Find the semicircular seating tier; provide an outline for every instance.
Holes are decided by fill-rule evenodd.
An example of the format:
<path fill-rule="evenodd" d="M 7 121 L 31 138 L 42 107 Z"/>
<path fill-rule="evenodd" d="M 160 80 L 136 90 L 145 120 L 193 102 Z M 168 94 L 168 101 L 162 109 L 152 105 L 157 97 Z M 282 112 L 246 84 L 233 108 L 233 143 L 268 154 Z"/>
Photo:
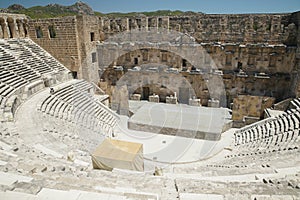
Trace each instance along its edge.
<path fill-rule="evenodd" d="M 26 38 L 20 39 L 0 39 L 0 112 L 0 121 L 11 120 L 18 105 L 25 99 L 37 91 L 54 84 L 67 80 L 71 78 L 71 72 L 47 52 L 30 39 Z"/>

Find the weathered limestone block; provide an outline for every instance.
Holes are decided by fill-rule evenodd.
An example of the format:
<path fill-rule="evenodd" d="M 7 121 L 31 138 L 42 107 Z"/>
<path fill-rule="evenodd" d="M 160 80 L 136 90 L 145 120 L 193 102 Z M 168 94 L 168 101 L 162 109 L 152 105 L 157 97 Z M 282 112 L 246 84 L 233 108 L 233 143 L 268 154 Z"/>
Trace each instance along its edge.
<path fill-rule="evenodd" d="M 112 94 L 112 98 L 111 109 L 117 111 L 118 114 L 124 115 L 128 116 L 129 114 L 129 107 L 128 98 L 129 100 L 127 86 L 125 85 L 122 86 L 117 86 L 113 88 Z"/>
<path fill-rule="evenodd" d="M 177 97 L 175 97 L 171 95 L 172 96 L 166 97 L 166 103 L 171 104 L 177 104 Z"/>
<path fill-rule="evenodd" d="M 216 108 L 220 107 L 220 103 L 219 100 L 213 99 L 213 98 L 209 100 L 208 101 L 208 107 L 211 107 Z"/>
<path fill-rule="evenodd" d="M 194 97 L 189 99 L 189 105 L 192 106 L 201 106 L 201 99 L 196 99 L 195 96 Z"/>
<path fill-rule="evenodd" d="M 149 102 L 152 102 L 159 103 L 159 96 L 155 94 L 154 94 L 150 96 L 149 97 Z"/>
<path fill-rule="evenodd" d="M 132 95 L 131 96 L 131 100 L 140 101 L 141 99 L 141 95 L 139 94 L 134 94 Z"/>

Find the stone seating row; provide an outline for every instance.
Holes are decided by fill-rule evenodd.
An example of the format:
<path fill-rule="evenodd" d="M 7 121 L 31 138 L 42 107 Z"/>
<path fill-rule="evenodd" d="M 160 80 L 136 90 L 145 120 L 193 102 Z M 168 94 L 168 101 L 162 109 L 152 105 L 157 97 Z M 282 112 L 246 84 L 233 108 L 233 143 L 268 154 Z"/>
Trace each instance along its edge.
<path fill-rule="evenodd" d="M 251 142 L 249 143 L 259 140 L 263 140 L 270 137 L 270 136 L 275 135 L 288 133 L 290 131 L 297 130 L 299 129 L 300 115 L 299 111 L 298 109 L 294 109 L 289 111 L 289 113 L 285 113 L 276 118 L 272 119 L 273 120 L 264 121 L 254 126 L 243 128 L 239 130 L 234 134 L 235 138 L 235 145 L 245 144 Z"/>
<path fill-rule="evenodd" d="M 0 82 L 7 85 L 12 87 L 16 89 L 18 88 L 26 85 L 27 81 L 23 78 L 19 76 L 12 72 L 8 71 L 1 71 L 0 74 Z M 1 92 L 0 94 L 2 94 Z"/>
<path fill-rule="evenodd" d="M 260 173 L 274 173 L 274 169 L 282 167 L 288 167 L 296 165 L 300 161 L 293 156 L 300 152 L 299 148 L 293 148 L 291 147 L 287 148 L 279 147 L 281 148 L 271 150 L 269 149 L 259 149 L 251 151 L 248 149 L 241 149 L 233 151 L 231 154 L 225 156 L 225 159 L 210 163 L 210 164 L 206 165 L 207 168 L 201 170 L 208 170 L 206 171 L 212 170 L 216 175 L 220 176 L 237 174 Z M 280 166 L 278 166 L 278 162 Z"/>
<path fill-rule="evenodd" d="M 61 194 L 64 200 L 66 192 L 71 191 L 76 194 L 75 190 L 94 192 L 109 193 L 107 194 L 126 193 L 126 199 L 176 199 L 176 196 L 184 197 L 189 193 L 193 194 L 196 199 L 203 196 L 209 199 L 214 197 L 218 194 L 218 198 L 225 199 L 235 199 L 236 195 L 243 194 L 243 199 L 248 199 L 255 194 L 256 197 L 261 195 L 270 196 L 269 200 L 279 196 L 285 199 L 296 197 L 298 190 L 295 186 L 291 187 L 290 184 L 294 184 L 297 178 L 293 178 L 287 182 L 282 182 L 279 184 L 273 184 L 277 179 L 272 178 L 264 179 L 260 178 L 252 182 L 244 178 L 240 181 L 223 181 L 209 180 L 201 181 L 196 179 L 201 178 L 200 174 L 191 178 L 179 178 L 157 177 L 142 173 L 141 174 L 101 171 L 74 165 L 64 157 L 64 158 L 47 155 L 47 152 L 40 152 L 30 146 L 20 140 L 20 136 L 16 136 L 16 139 L 8 144 L 10 147 L 0 146 L 11 154 L 9 159 L 3 159 L 6 163 L 0 168 L 8 171 L 3 177 L 8 175 L 14 177 L 15 173 L 23 177 L 14 178 L 9 186 L 0 188 L 0 191 L 7 192 L 23 192 L 30 193 L 34 196 L 38 196 L 40 192 L 46 196 L 52 198 L 59 199 Z M 248 168 L 240 165 L 235 171 Z M 77 146 L 76 143 L 66 142 L 71 146 Z M 44 193 L 45 191 L 52 192 L 54 196 Z M 220 171 L 227 170 L 223 166 Z M 236 158 L 240 163 L 242 158 Z M 26 182 L 19 181 L 17 180 L 25 180 Z M 18 195 L 13 197 L 18 199 Z M 54 147 L 53 150 L 58 151 Z M 92 198 L 90 195 L 88 199 Z M 48 190 L 47 188 L 53 188 Z"/>
<path fill-rule="evenodd" d="M 40 74 L 44 74 L 53 72 L 53 70 L 47 65 L 38 57 L 34 55 L 32 55 L 32 53 L 23 46 L 19 45 L 16 47 L 12 46 L 17 44 L 15 43 L 14 43 L 9 46 L 4 46 L 5 50 L 9 53 L 12 58 L 18 60 L 18 61 L 23 63 Z M 8 39 L 7 43 L 11 43 L 10 39 L 9 41 Z M 12 59 L 10 62 L 14 62 Z"/>
<path fill-rule="evenodd" d="M 46 63 L 48 61 L 44 61 L 37 56 L 30 54 L 30 50 L 26 49 L 23 44 L 20 40 L 10 39 L 1 40 L 0 47 L 0 67 L 1 71 L 0 78 L 0 82 L 6 84 L 11 87 L 16 89 L 38 79 L 40 79 L 42 74 L 50 73 L 54 72 L 55 67 L 52 67 Z M 26 43 L 31 45 L 35 47 L 35 52 L 39 48 L 39 52 L 43 52 L 46 54 L 44 50 L 43 50 L 32 42 L 31 40 L 27 39 L 23 39 Z M 56 60 L 49 55 L 45 57 L 54 61 Z M 22 52 L 27 52 L 27 56 L 23 57 L 19 56 L 24 53 Z M 2 93 L 0 91 L 0 95 L 7 96 L 7 94 L 3 94 L 3 90 Z M 68 70 L 62 66 L 64 70 Z M 56 61 L 55 66 L 58 62 Z"/>
<path fill-rule="evenodd" d="M 257 143 L 257 142 L 269 140 L 269 139 L 274 137 L 275 136 L 287 134 L 288 136 L 290 131 L 291 132 L 292 132 L 296 130 L 299 130 L 299 128 L 292 128 L 294 129 L 290 129 L 283 131 L 276 131 L 279 129 L 254 129 L 251 131 L 247 131 L 244 133 L 240 135 L 236 135 L 236 142 L 235 144 L 236 146 L 241 145 L 245 145 L 253 143 Z M 293 137 L 297 137 L 299 135 L 297 134 L 293 134 Z"/>
<path fill-rule="evenodd" d="M 291 103 L 294 107 L 299 108 L 300 108 L 300 98 L 296 98 L 292 100 Z"/>
<path fill-rule="evenodd" d="M 17 56 L 18 60 L 21 60 L 26 61 L 27 58 L 33 57 L 36 59 L 41 60 L 45 63 L 43 64 L 46 65 L 52 69 L 53 70 L 62 71 L 66 70 L 64 66 L 61 64 L 55 59 L 47 52 L 40 47 L 31 40 L 26 38 L 21 38 L 23 39 L 13 39 L 7 40 L 7 42 L 5 46 L 8 50 L 9 51 L 13 53 Z"/>
<path fill-rule="evenodd" d="M 253 200 L 258 199 L 292 199 L 297 198 L 300 192 L 291 187 L 285 181 L 279 184 L 275 184 L 272 180 L 267 179 L 257 180 L 248 180 L 248 182 L 233 181 L 229 181 L 217 180 L 218 181 L 210 180 L 201 180 L 185 178 L 179 178 L 175 180 L 177 184 L 179 194 L 184 193 L 190 193 L 195 195 L 195 198 L 190 198 L 193 199 L 242 199 L 249 199 Z M 201 196 L 196 196 L 196 194 L 207 194 L 207 196 L 202 196 L 202 198 L 198 198 Z M 213 195 L 214 193 L 215 197 L 211 196 L 212 198 L 208 195 Z M 221 195 L 215 195 L 217 194 L 223 194 Z M 264 198 L 258 198 L 260 197 L 266 197 Z M 273 191 L 276 190 L 276 193 Z"/>
<path fill-rule="evenodd" d="M 292 161 L 289 155 L 296 154 L 300 151 L 300 140 L 299 117 L 299 109 L 293 109 L 275 118 L 268 119 L 251 125 L 238 130 L 234 133 L 234 143 L 231 152 L 225 156 L 225 159 L 210 165 L 209 167 L 215 167 L 223 169 L 230 169 L 245 168 L 245 172 L 250 169 L 255 170 L 256 166 L 252 164 L 264 163 L 268 160 L 278 160 L 280 158 Z M 298 162 L 297 158 L 294 162 Z"/>
<path fill-rule="evenodd" d="M 20 76 L 30 82 L 36 79 L 40 78 L 40 75 L 38 74 L 29 67 L 25 65 L 21 62 L 20 61 L 16 61 L 15 58 L 7 53 L 0 47 L 0 56 L 1 54 L 0 64 L 1 70 L 10 71 Z"/>
<path fill-rule="evenodd" d="M 96 100 L 88 90 L 92 90 L 92 86 L 88 83 L 82 80 L 73 84 L 67 85 L 64 87 L 57 90 L 55 89 L 54 93 L 50 95 L 43 101 L 39 107 L 39 110 L 47 114 L 73 123 L 77 123 L 92 129 L 93 130 L 101 130 L 105 133 L 111 134 L 115 125 L 117 121 L 115 116 L 106 109 L 101 103 Z"/>
<path fill-rule="evenodd" d="M 5 105 L 10 104 L 9 100 L 11 96 L 16 95 L 20 102 L 39 90 L 47 86 L 54 84 L 58 81 L 64 81 L 70 78 L 70 72 L 60 63 L 44 50 L 33 42 L 32 40 L 26 38 L 24 39 L 0 39 L 0 103 L 1 107 L 0 112 L 0 121 L 4 121 L 7 120 L 5 116 L 9 116 L 10 120 L 14 113 L 5 113 L 6 111 L 15 110 L 17 105 Z M 30 49 L 34 47 L 34 50 Z M 43 55 L 42 57 L 38 55 Z M 16 102 L 18 101 L 12 100 Z"/>
<path fill-rule="evenodd" d="M 22 39 L 21 41 L 20 39 L 20 45 L 26 47 L 29 51 L 33 52 L 36 56 L 40 57 L 45 63 L 46 64 L 50 66 L 53 70 L 62 71 L 66 70 L 65 69 L 65 67 L 55 59 L 47 52 L 39 47 L 39 46 L 30 40 L 26 39 Z"/>
<path fill-rule="evenodd" d="M 30 145 L 23 142 L 20 138 L 22 134 L 14 136 L 4 136 L 2 129 L 0 127 L 0 138 L 5 140 L 5 144 L 0 143 L 0 147 L 6 151 L 8 155 L 4 155 L 0 151 L 0 160 L 6 161 L 0 163 L 0 191 L 27 192 L 36 195 L 45 188 L 50 187 L 57 190 L 84 190 L 92 192 L 99 192 L 109 194 L 121 194 L 126 196 L 126 199 L 157 199 L 163 191 L 160 188 L 167 184 L 167 181 L 172 183 L 172 180 L 166 180 L 166 178 L 149 176 L 144 174 L 128 173 L 114 173 L 106 171 L 95 171 L 84 162 L 72 161 L 67 158 L 65 152 L 54 148 L 48 148 L 37 143 Z M 78 150 L 78 153 L 74 150 L 75 158 L 86 158 L 90 164 L 89 152 Z M 66 143 L 72 148 L 81 148 L 73 139 L 71 144 L 71 140 Z M 62 156 L 56 156 L 51 150 L 61 153 L 64 152 Z M 7 137 L 16 138 L 10 142 Z M 172 189 L 176 195 L 174 187 L 173 186 Z M 1 182 L 6 184 L 1 186 Z M 58 199 L 51 195 L 52 198 Z"/>
<path fill-rule="evenodd" d="M 0 58 L 0 67 L 10 72 L 15 73 L 30 82 L 35 80 L 39 78 L 43 75 L 54 73 L 62 71 L 66 71 L 68 70 L 48 53 L 33 42 L 29 39 L 2 39 L 0 45 L 0 54 L 2 55 Z"/>

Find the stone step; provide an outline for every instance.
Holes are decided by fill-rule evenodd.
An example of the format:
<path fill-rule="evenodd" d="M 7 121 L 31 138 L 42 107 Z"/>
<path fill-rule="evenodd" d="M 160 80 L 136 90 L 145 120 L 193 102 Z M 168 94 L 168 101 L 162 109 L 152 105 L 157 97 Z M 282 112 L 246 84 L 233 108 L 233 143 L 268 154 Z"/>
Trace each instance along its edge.
<path fill-rule="evenodd" d="M 101 193 L 91 192 L 76 190 L 69 190 L 71 191 L 53 189 L 45 188 L 44 188 L 36 195 L 38 199 L 45 199 L 66 200 L 64 199 L 73 200 L 120 200 L 126 200 L 126 197 L 121 195 L 109 194 L 105 194 Z"/>
<path fill-rule="evenodd" d="M 8 151 L 12 149 L 12 146 L 8 145 L 7 143 L 3 142 L 0 140 L 0 149 L 2 149 Z"/>
<path fill-rule="evenodd" d="M 40 144 L 35 144 L 33 147 L 38 150 L 44 153 L 44 154 L 53 156 L 57 158 L 61 158 L 65 157 L 61 154 L 42 145 Z"/>
<path fill-rule="evenodd" d="M 7 164 L 7 162 L 5 161 L 0 160 L 0 166 L 3 166 Z"/>
<path fill-rule="evenodd" d="M 4 192 L 0 192 L 0 194 L 1 200 L 36 200 L 38 199 L 37 196 L 30 194 L 19 192 L 11 191 L 8 191 Z"/>
<path fill-rule="evenodd" d="M 14 174 L 10 173 L 0 172 L 0 185 L 1 185 L 9 186 L 17 182 L 30 182 L 34 179 L 33 178 L 25 176 Z"/>
<path fill-rule="evenodd" d="M 209 194 L 202 194 L 186 193 L 180 193 L 179 195 L 179 199 L 182 200 L 222 200 L 224 199 L 223 195 Z"/>

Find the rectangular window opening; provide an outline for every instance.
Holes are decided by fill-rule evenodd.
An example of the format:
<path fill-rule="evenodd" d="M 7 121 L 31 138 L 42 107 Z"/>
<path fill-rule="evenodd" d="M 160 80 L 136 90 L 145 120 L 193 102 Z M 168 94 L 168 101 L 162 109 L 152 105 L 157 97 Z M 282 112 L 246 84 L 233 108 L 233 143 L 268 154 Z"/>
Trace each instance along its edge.
<path fill-rule="evenodd" d="M 182 59 L 182 67 L 187 67 L 187 60 L 186 59 Z"/>
<path fill-rule="evenodd" d="M 226 54 L 226 65 L 231 65 L 232 63 L 232 54 Z"/>
<path fill-rule="evenodd" d="M 161 62 L 162 61 L 163 62 L 167 62 L 167 53 L 166 52 L 162 52 Z"/>
<path fill-rule="evenodd" d="M 95 63 L 97 60 L 96 56 L 96 52 L 93 52 L 92 55 L 92 63 Z"/>
<path fill-rule="evenodd" d="M 50 38 L 56 38 L 56 33 L 53 25 L 49 25 L 51 26 L 48 26 L 49 34 Z"/>
<path fill-rule="evenodd" d="M 36 37 L 38 38 L 42 38 L 43 37 L 43 33 L 41 27 L 39 26 L 35 28 L 36 32 Z"/>
<path fill-rule="evenodd" d="M 91 32 L 90 35 L 90 39 L 91 41 L 95 41 L 95 36 L 94 32 Z"/>

